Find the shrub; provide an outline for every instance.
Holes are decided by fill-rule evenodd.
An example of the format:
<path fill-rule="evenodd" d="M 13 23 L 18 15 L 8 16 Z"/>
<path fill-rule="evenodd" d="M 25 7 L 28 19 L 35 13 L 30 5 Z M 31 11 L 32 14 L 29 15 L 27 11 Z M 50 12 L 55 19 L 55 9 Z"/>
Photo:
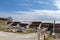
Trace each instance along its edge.
<path fill-rule="evenodd" d="M 26 33 L 36 33 L 38 31 L 36 30 L 30 29 L 32 30 L 26 30 L 25 34 Z"/>
<path fill-rule="evenodd" d="M 45 37 L 44 40 L 51 40 L 51 37 Z"/>

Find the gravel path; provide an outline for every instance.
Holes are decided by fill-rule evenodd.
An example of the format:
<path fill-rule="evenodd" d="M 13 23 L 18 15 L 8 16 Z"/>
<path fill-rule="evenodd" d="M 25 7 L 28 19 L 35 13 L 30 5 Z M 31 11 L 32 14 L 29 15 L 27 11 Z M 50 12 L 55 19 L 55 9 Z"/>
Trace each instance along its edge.
<path fill-rule="evenodd" d="M 5 32 L 2 32 L 1 30 L 0 35 L 0 40 L 38 40 L 37 35 L 37 33 L 27 34 L 17 34 Z"/>

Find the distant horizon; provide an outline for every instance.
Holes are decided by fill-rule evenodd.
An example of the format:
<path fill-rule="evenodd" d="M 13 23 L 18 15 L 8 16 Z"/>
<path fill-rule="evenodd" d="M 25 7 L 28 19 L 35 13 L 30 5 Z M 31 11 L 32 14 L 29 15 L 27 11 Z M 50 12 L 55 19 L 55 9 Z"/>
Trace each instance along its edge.
<path fill-rule="evenodd" d="M 60 23 L 60 20 L 56 21 L 56 20 L 15 20 L 14 19 L 11 21 L 16 22 L 37 22 L 48 23 L 54 23 L 54 22 L 55 21 L 55 23 L 59 23 Z M 0 17 L 1 18 L 8 18 L 6 17 Z"/>

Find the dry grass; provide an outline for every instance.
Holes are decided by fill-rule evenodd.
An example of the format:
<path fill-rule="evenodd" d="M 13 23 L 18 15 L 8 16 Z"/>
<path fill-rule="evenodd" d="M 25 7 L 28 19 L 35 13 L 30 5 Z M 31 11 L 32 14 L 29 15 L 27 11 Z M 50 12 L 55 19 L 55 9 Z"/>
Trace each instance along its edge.
<path fill-rule="evenodd" d="M 27 30 L 23 30 L 26 32 L 15 32 L 9 31 L 5 31 L 3 32 L 8 32 L 20 34 L 24 34 L 35 33 L 37 32 L 37 30 L 31 29 Z"/>

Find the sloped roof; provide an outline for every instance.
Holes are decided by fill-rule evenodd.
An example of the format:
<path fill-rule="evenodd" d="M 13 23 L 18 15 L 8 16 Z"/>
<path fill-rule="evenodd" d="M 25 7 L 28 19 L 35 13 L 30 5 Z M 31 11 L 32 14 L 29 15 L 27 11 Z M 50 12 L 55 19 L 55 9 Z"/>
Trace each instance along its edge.
<path fill-rule="evenodd" d="M 7 24 L 10 24 L 14 22 L 12 22 L 7 22 Z"/>
<path fill-rule="evenodd" d="M 21 22 L 12 22 L 14 23 L 10 26 L 15 26 Z"/>
<path fill-rule="evenodd" d="M 20 27 L 21 25 L 23 27 L 29 25 L 25 23 L 20 23 Z"/>
<path fill-rule="evenodd" d="M 7 18 L 0 18 L 0 20 L 7 21 Z"/>
<path fill-rule="evenodd" d="M 39 26 L 41 22 L 31 22 L 33 23 L 29 26 Z"/>

